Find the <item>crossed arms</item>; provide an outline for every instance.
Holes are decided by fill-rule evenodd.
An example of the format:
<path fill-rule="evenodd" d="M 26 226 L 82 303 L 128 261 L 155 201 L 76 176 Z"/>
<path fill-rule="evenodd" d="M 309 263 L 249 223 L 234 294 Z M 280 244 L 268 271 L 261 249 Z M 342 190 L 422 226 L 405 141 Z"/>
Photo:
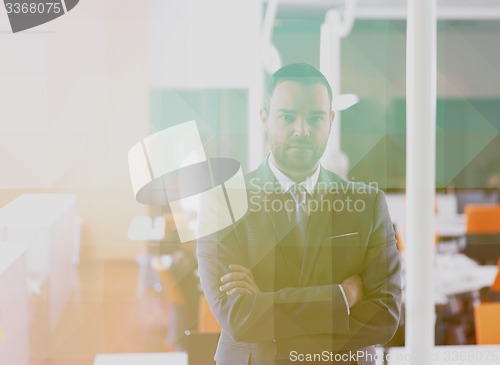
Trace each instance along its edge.
<path fill-rule="evenodd" d="M 379 191 L 374 200 L 373 221 L 365 256 L 365 263 L 359 277 L 350 277 L 343 282 L 326 285 L 297 288 L 285 288 L 272 292 L 261 292 L 254 279 L 250 269 L 244 266 L 245 256 L 234 230 L 227 231 L 222 239 L 213 237 L 199 242 L 197 249 L 201 284 L 211 308 L 222 327 L 234 340 L 248 342 L 283 341 L 304 336 L 313 336 L 316 343 L 325 343 L 325 349 L 338 350 L 358 349 L 375 344 L 390 341 L 399 323 L 401 296 L 399 254 L 396 249 L 394 236 L 383 194 Z M 345 301 L 338 284 L 342 284 L 352 312 L 347 316 Z"/>

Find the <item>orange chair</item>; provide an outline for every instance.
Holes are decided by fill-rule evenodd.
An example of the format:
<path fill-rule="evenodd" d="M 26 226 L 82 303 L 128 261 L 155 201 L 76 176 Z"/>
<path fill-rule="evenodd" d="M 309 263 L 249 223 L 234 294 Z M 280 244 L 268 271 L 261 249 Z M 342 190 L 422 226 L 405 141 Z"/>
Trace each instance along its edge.
<path fill-rule="evenodd" d="M 489 303 L 482 303 L 474 308 L 474 313 L 476 336 L 476 343 L 480 345 L 493 344 L 500 344 L 500 302 L 493 302 Z"/>
<path fill-rule="evenodd" d="M 499 258 L 497 265 L 497 274 L 494 282 L 491 286 L 490 289 L 491 291 L 500 292 L 500 260 Z"/>
<path fill-rule="evenodd" d="M 483 264 L 495 264 L 500 257 L 500 204 L 481 205 L 477 204 L 467 204 L 464 209 L 466 216 L 466 246 L 463 253 Z"/>
<path fill-rule="evenodd" d="M 500 204 L 490 205 L 470 204 L 465 206 L 464 210 L 467 218 L 466 229 L 468 234 L 496 234 L 500 233 Z"/>
<path fill-rule="evenodd" d="M 212 313 L 207 301 L 204 295 L 200 295 L 199 313 L 198 330 L 201 332 L 221 332 L 221 327 Z"/>
<path fill-rule="evenodd" d="M 172 273 L 169 269 L 164 268 L 159 257 L 155 257 L 152 261 L 152 265 L 159 277 L 167 297 L 173 304 L 180 305 L 184 305 L 186 302 L 186 298 L 178 286 Z M 216 319 L 213 315 L 210 309 L 207 301 L 204 295 L 202 294 L 199 299 L 198 322 L 198 332 L 221 332 L 221 328 Z"/>

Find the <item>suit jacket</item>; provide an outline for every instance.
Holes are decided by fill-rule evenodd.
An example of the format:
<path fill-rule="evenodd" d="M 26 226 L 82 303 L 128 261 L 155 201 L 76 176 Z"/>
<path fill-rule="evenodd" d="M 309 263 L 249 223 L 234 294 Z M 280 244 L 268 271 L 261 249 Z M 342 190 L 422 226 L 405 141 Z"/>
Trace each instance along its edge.
<path fill-rule="evenodd" d="M 249 209 L 246 215 L 234 225 L 198 241 L 197 252 L 201 285 L 211 309 L 223 329 L 215 357 L 217 364 L 273 364 L 279 360 L 312 360 L 322 363 L 327 359 L 342 360 L 334 363 L 374 364 L 374 345 L 388 342 L 394 334 L 399 323 L 401 299 L 400 261 L 393 228 L 382 191 L 363 184 L 349 182 L 322 168 L 313 199 L 310 203 L 311 210 L 307 232 L 307 242 L 302 256 L 297 248 L 296 230 L 290 226 L 287 214 L 283 207 L 283 192 L 275 190 L 277 184 L 266 160 L 257 170 L 246 175 L 246 181 Z M 220 292 L 220 278 L 229 271 L 228 264 L 240 264 L 250 269 L 261 291 L 255 295 L 230 295 Z M 346 302 L 338 285 L 349 276 L 361 275 L 364 291 L 363 301 L 353 307 L 348 316 Z"/>

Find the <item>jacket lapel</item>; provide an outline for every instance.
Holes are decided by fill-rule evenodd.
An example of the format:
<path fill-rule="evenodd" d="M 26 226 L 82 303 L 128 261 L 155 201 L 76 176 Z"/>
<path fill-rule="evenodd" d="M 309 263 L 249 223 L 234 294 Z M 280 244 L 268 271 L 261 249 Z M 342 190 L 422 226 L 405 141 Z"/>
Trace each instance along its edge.
<path fill-rule="evenodd" d="M 274 242 L 277 243 L 280 236 L 282 222 L 281 217 L 270 209 L 265 209 L 265 203 L 266 199 L 271 202 L 278 197 L 275 191 L 276 183 L 275 178 L 267 164 L 267 158 L 259 167 L 256 174 L 257 180 L 256 184 L 252 184 L 252 186 L 258 186 L 260 189 L 258 201 L 260 205 L 258 214 L 265 217 L 262 222 L 270 222 L 273 230 L 273 234 L 275 238 Z M 269 193 L 271 187 L 273 192 Z"/>

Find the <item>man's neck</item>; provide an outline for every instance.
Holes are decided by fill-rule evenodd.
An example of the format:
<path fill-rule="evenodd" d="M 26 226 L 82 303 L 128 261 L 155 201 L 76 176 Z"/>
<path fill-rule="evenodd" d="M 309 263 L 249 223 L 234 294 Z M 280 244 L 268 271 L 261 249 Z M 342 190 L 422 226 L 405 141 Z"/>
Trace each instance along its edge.
<path fill-rule="evenodd" d="M 300 183 L 303 182 L 310 176 L 314 173 L 315 169 L 311 170 L 306 173 L 302 172 L 298 172 L 286 170 L 284 170 L 279 167 L 278 168 L 292 180 L 296 183 Z"/>
<path fill-rule="evenodd" d="M 298 184 L 304 187 L 312 197 L 314 195 L 314 191 L 319 178 L 320 170 L 319 163 L 317 166 L 316 170 L 311 172 L 308 176 L 302 177 L 306 174 L 301 174 L 302 176 L 295 175 L 295 180 L 277 167 L 273 159 L 269 158 L 267 162 L 278 183 L 280 184 L 284 192 L 288 191 L 291 187 Z"/>
<path fill-rule="evenodd" d="M 317 169 L 319 164 L 319 161 L 313 168 L 306 170 L 292 170 L 284 168 L 278 163 L 273 155 L 274 154 L 270 154 L 270 157 L 269 157 L 272 161 L 275 167 L 279 169 L 279 170 L 293 181 L 296 183 L 300 183 L 305 181 L 308 177 L 312 176 Z"/>

